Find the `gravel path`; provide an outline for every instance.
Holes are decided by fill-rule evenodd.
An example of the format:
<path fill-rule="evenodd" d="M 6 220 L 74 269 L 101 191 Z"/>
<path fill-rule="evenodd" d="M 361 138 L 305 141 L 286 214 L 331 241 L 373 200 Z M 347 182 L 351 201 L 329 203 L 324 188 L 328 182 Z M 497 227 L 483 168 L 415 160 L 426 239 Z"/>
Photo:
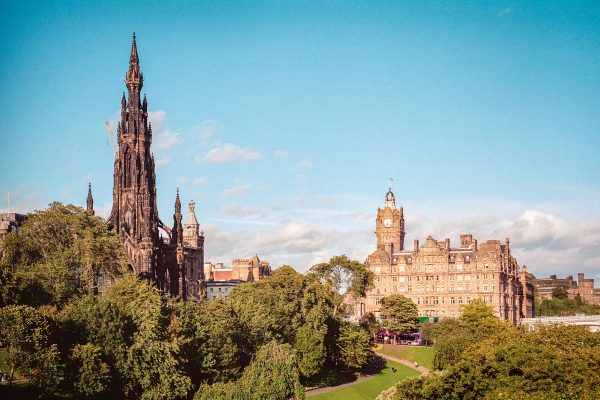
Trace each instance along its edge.
<path fill-rule="evenodd" d="M 415 369 L 421 373 L 421 374 L 426 375 L 430 373 L 429 369 L 420 365 L 417 367 L 415 367 L 415 363 L 409 360 L 396 358 L 382 353 L 377 352 L 375 353 L 385 359 L 396 362 L 397 363 L 402 364 L 411 368 Z"/>

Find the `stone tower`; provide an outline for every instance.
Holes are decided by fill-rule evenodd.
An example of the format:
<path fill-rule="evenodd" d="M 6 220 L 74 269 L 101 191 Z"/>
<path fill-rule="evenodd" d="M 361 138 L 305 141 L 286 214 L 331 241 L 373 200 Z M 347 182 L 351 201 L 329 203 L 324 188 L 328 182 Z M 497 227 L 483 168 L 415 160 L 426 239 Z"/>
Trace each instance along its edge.
<path fill-rule="evenodd" d="M 403 211 L 402 206 L 398 209 L 395 202 L 395 197 L 391 189 L 390 183 L 383 208 L 378 208 L 376 220 L 376 227 L 377 249 L 381 249 L 386 251 L 390 257 L 396 252 L 404 250 L 404 243 L 405 231 Z"/>
<path fill-rule="evenodd" d="M 138 276 L 149 279 L 163 292 L 186 299 L 201 299 L 205 286 L 203 274 L 204 250 L 204 235 L 195 238 L 191 234 L 188 238 L 182 227 L 181 201 L 178 188 L 175 201 L 172 229 L 160 220 L 157 209 L 155 163 L 151 151 L 152 129 L 148 120 L 148 109 L 146 97 L 141 98 L 141 91 L 143 84 L 143 75 L 140 70 L 135 33 L 133 38 L 128 70 L 125 77 L 127 95 L 123 94 L 121 101 L 121 117 L 117 127 L 118 150 L 115 155 L 113 193 L 113 206 L 108 222 L 111 229 L 118 233 L 129 258 L 131 268 Z M 88 199 L 88 211 L 91 206 L 91 188 Z M 168 237 L 159 237 L 159 228 Z M 196 223 L 196 234 L 198 230 L 197 220 L 194 214 L 193 219 Z"/>
<path fill-rule="evenodd" d="M 135 272 L 139 275 L 147 277 L 156 277 L 160 254 L 157 250 L 161 245 L 158 231 L 159 221 L 156 203 L 155 169 L 154 160 L 150 150 L 152 139 L 152 129 L 148 122 L 147 101 L 145 95 L 142 101 L 140 94 L 143 84 L 143 75 L 140 70 L 135 33 L 132 44 L 129 66 L 125 79 L 128 94 L 123 93 L 121 104 L 121 117 L 117 129 L 118 150 L 114 164 L 113 209 L 109 218 L 109 223 L 120 236 L 125 246 Z"/>
<path fill-rule="evenodd" d="M 91 187 L 91 183 L 89 183 L 88 188 L 86 213 L 89 215 L 94 215 L 95 213 L 93 207 L 93 199 Z"/>
<path fill-rule="evenodd" d="M 188 215 L 184 226 L 184 230 L 183 237 L 184 245 L 193 248 L 203 248 L 204 236 L 204 232 L 200 230 L 200 225 L 197 219 L 195 212 L 195 201 L 190 201 L 188 205 Z"/>

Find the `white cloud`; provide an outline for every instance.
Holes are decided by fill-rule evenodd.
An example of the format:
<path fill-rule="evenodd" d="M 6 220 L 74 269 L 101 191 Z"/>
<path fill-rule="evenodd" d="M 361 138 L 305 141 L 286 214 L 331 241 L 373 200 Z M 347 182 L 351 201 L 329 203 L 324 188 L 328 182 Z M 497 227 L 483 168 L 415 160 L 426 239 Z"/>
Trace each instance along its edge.
<path fill-rule="evenodd" d="M 278 158 L 287 158 L 289 155 L 289 153 L 285 151 L 281 150 L 277 150 L 273 152 L 273 157 Z"/>
<path fill-rule="evenodd" d="M 245 196 L 251 188 L 253 186 L 249 184 L 241 184 L 224 190 L 222 194 L 224 198 L 225 197 L 227 198 L 234 197 L 238 197 Z"/>
<path fill-rule="evenodd" d="M 313 165 L 313 163 L 311 159 L 306 158 L 301 160 L 295 165 L 296 168 L 303 169 L 311 168 Z"/>
<path fill-rule="evenodd" d="M 152 149 L 157 153 L 164 153 L 169 151 L 179 142 L 178 135 L 170 129 L 167 123 L 167 113 L 163 110 L 160 110 L 148 113 L 148 117 L 149 121 L 152 125 L 153 137 Z"/>
<path fill-rule="evenodd" d="M 207 183 L 207 179 L 203 177 L 200 177 L 193 180 L 193 184 L 197 186 L 203 185 Z"/>
<path fill-rule="evenodd" d="M 214 135 L 217 129 L 218 125 L 216 120 L 207 120 L 192 128 L 192 133 L 202 141 L 206 141 Z"/>
<path fill-rule="evenodd" d="M 230 202 L 222 208 L 222 213 L 238 217 L 248 218 L 256 218 L 262 216 L 261 212 L 259 208 L 248 207 L 240 206 L 233 202 Z"/>
<path fill-rule="evenodd" d="M 95 214 L 105 219 L 108 219 L 112 210 L 112 201 L 110 202 L 106 202 L 101 205 L 102 206 L 96 206 L 95 204 L 94 208 Z"/>
<path fill-rule="evenodd" d="M 205 161 L 211 163 L 223 163 L 237 161 L 258 161 L 261 157 L 259 152 L 251 150 L 228 143 L 225 144 L 212 149 L 199 161 Z"/>
<path fill-rule="evenodd" d="M 164 157 L 157 160 L 156 160 L 155 164 L 157 169 L 159 170 L 167 168 L 171 163 L 171 159 L 168 157 Z"/>
<path fill-rule="evenodd" d="M 38 185 L 23 185 L 16 189 L 8 191 L 4 190 L 0 190 L 0 204 L 3 204 L 0 208 L 3 212 L 7 212 L 7 211 L 19 213 L 26 213 L 35 210 L 45 209 L 46 205 L 38 192 Z"/>
<path fill-rule="evenodd" d="M 508 6 L 499 11 L 497 14 L 498 17 L 503 17 L 509 15 L 512 11 L 512 7 Z"/>
<path fill-rule="evenodd" d="M 554 204 L 550 203 L 539 204 L 519 203 L 504 199 L 480 198 L 476 199 L 448 199 L 442 204 L 423 204 L 404 209 L 407 229 L 406 246 L 411 249 L 413 239 L 423 240 L 429 234 L 439 240 L 446 237 L 450 238 L 452 247 L 457 244 L 460 234 L 471 233 L 480 243 L 492 239 L 504 241 L 508 236 L 513 254 L 521 265 L 527 265 L 529 270 L 539 277 L 555 274 L 562 276 L 583 272 L 593 278 L 600 279 L 600 217 L 587 215 L 578 215 L 576 203 L 569 210 L 561 203 Z M 589 199 L 581 199 L 581 203 L 586 203 Z"/>

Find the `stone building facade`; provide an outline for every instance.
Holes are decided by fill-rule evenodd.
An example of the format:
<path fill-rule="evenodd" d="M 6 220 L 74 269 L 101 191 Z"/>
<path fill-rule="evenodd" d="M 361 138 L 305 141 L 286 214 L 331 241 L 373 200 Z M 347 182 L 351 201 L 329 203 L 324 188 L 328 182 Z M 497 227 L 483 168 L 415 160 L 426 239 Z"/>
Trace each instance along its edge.
<path fill-rule="evenodd" d="M 2 244 L 6 235 L 11 232 L 16 231 L 27 219 L 27 215 L 13 212 L 0 212 L 0 259 L 2 256 Z"/>
<path fill-rule="evenodd" d="M 270 276 L 271 272 L 271 268 L 269 262 L 265 261 L 261 261 L 257 255 L 247 259 L 234 259 L 231 266 L 227 267 L 220 263 L 215 264 L 208 262 L 204 264 L 204 274 L 207 279 L 207 300 L 219 297 L 226 297 L 232 289 L 242 283 L 256 281 Z"/>
<path fill-rule="evenodd" d="M 162 292 L 188 299 L 201 297 L 204 286 L 203 266 L 204 262 L 204 236 L 200 229 L 195 214 L 193 202 L 189 205 L 188 217 L 184 228 L 182 221 L 181 202 L 178 189 L 175 197 L 173 225 L 169 226 L 159 218 L 157 205 L 156 178 L 154 157 L 151 151 L 152 135 L 152 127 L 148 120 L 148 103 L 145 95 L 141 99 L 141 91 L 144 80 L 140 67 L 135 34 L 133 38 L 128 70 L 125 77 L 127 95 L 122 94 L 120 120 L 117 126 L 117 136 L 118 148 L 115 155 L 112 211 L 108 220 L 109 227 L 119 235 L 129 257 L 131 269 L 140 276 L 152 280 Z M 88 192 L 87 211 L 93 214 L 93 201 L 90 188 Z M 167 234 L 164 238 L 160 235 L 161 230 Z"/>
<path fill-rule="evenodd" d="M 414 239 L 413 249 L 406 249 L 404 241 L 405 232 L 404 209 L 396 207 L 395 197 L 390 188 L 385 197 L 384 207 L 377 210 L 375 235 L 377 239 L 377 249 L 366 259 L 366 265 L 375 274 L 374 285 L 365 298 L 355 301 L 355 316 L 359 317 L 368 312 L 378 315 L 382 298 L 392 294 L 401 294 L 411 299 L 417 306 L 420 316 L 447 317 L 458 317 L 461 313 L 461 306 L 478 298 L 493 307 L 499 318 L 517 324 L 521 318 L 534 316 L 533 284 L 530 276 L 525 269 L 520 268 L 510 249 L 510 241 L 489 240 L 481 244 L 470 234 L 461 235 L 458 246 L 452 247 L 449 238 L 439 241 L 429 236 L 423 244 Z"/>
<path fill-rule="evenodd" d="M 572 275 L 570 275 L 565 278 L 559 278 L 555 275 L 545 278 L 535 279 L 534 283 L 538 291 L 538 295 L 543 298 L 551 298 L 553 290 L 558 287 L 564 287 L 567 291 L 568 297 L 572 299 L 579 295 L 586 302 L 590 304 L 600 304 L 600 288 L 594 288 L 594 279 L 589 278 L 585 278 L 584 273 L 578 273 L 577 280 L 574 280 Z"/>

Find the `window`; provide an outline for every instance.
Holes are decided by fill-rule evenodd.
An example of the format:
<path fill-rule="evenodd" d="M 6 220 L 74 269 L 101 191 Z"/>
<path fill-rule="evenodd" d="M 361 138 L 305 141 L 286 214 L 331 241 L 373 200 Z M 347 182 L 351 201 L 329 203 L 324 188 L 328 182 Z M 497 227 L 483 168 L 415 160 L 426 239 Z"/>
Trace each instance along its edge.
<path fill-rule="evenodd" d="M 462 304 L 463 303 L 462 298 L 463 297 L 458 297 L 458 304 Z"/>
<path fill-rule="evenodd" d="M 456 298 L 452 297 L 450 299 L 450 304 L 455 304 L 455 299 Z"/>
<path fill-rule="evenodd" d="M 457 281 L 462 281 L 463 279 L 463 275 L 457 275 Z"/>
<path fill-rule="evenodd" d="M 405 277 L 404 276 L 400 276 L 399 279 L 400 282 L 405 282 Z"/>

